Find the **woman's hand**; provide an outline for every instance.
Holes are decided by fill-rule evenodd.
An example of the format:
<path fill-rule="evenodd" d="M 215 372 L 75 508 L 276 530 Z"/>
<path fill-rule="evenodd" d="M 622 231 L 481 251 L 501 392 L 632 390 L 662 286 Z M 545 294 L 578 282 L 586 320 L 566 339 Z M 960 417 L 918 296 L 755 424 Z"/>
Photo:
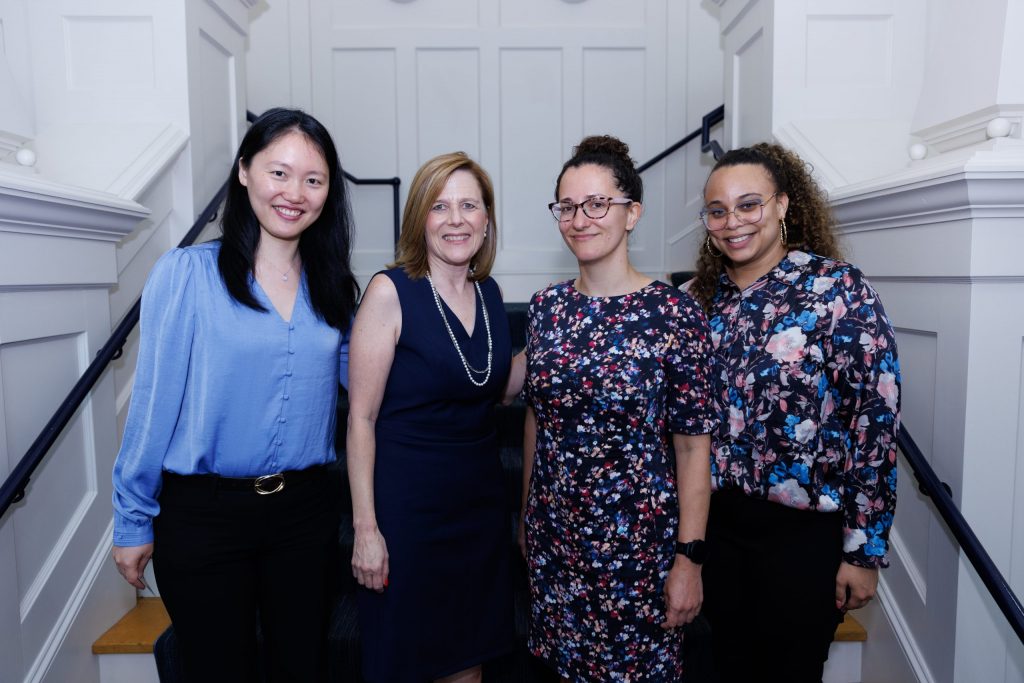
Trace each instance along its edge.
<path fill-rule="evenodd" d="M 355 535 L 352 564 L 353 575 L 360 585 L 381 593 L 388 584 L 389 568 L 389 559 L 385 539 L 377 528 L 361 532 L 357 531 Z"/>
<path fill-rule="evenodd" d="M 695 619 L 699 613 L 703 602 L 703 590 L 700 565 L 695 564 L 685 557 L 677 554 L 674 562 L 665 583 L 666 619 L 661 625 L 663 629 L 675 628 L 689 623 Z"/>
<path fill-rule="evenodd" d="M 153 553 L 153 542 L 138 546 L 114 546 L 112 552 L 113 558 L 120 574 L 130 584 L 139 589 L 146 589 L 147 587 L 142 579 L 144 571 Z"/>
<path fill-rule="evenodd" d="M 836 579 L 835 596 L 836 608 L 844 611 L 861 608 L 867 604 L 876 594 L 878 579 L 878 569 L 860 567 L 843 561 L 840 566 Z"/>

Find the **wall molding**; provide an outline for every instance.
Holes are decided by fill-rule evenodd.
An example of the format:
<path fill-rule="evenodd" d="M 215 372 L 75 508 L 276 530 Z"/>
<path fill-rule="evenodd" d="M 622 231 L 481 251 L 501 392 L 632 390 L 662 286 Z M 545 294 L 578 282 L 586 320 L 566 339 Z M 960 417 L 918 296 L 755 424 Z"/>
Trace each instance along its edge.
<path fill-rule="evenodd" d="M 833 209 L 842 231 L 849 232 L 931 225 L 949 221 L 984 218 L 1024 218 L 1024 171 L 1018 170 L 973 171 L 960 168 L 954 171 L 932 177 L 896 180 L 891 183 L 860 189 L 850 189 L 832 200 Z"/>
<path fill-rule="evenodd" d="M 103 192 L 51 182 L 37 177 L 13 175 L 0 170 L 0 232 L 14 232 L 52 236 L 59 236 L 115 242 L 131 232 L 139 222 L 150 214 L 150 210 L 134 201 Z"/>
<path fill-rule="evenodd" d="M 103 568 L 109 560 L 112 547 L 113 517 L 104 530 L 102 536 L 62 612 L 24 678 L 24 683 L 41 683 L 45 677 Z"/>
<path fill-rule="evenodd" d="M 1007 107 L 996 104 L 940 124 L 916 131 L 912 134 L 921 138 L 929 147 L 940 152 L 947 152 L 983 142 L 988 139 L 987 125 L 995 118 L 1005 118 L 1011 125 L 1010 137 L 1020 138 L 1022 133 L 1021 125 L 1024 114 L 1024 107 Z"/>
<path fill-rule="evenodd" d="M 135 201 L 170 167 L 189 141 L 189 136 L 174 125 L 169 123 L 106 189 L 112 194 L 124 199 Z"/>
<path fill-rule="evenodd" d="M 926 663 L 924 655 L 918 646 L 908 623 L 890 593 L 884 573 L 880 573 L 879 588 L 877 595 L 884 614 L 903 651 L 903 653 L 914 672 L 919 683 L 938 683 Z"/>

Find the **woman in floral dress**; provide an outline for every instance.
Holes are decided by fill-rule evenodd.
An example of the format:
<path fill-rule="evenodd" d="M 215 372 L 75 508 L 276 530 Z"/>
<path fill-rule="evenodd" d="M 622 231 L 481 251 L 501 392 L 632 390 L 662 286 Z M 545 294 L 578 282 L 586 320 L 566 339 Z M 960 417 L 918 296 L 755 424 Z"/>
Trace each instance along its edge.
<path fill-rule="evenodd" d="M 529 648 L 570 681 L 677 681 L 681 673 L 682 626 L 696 617 L 702 603 L 701 561 L 710 485 L 707 468 L 709 433 L 718 424 L 710 402 L 711 347 L 705 316 L 690 296 L 639 273 L 628 260 L 628 239 L 642 213 L 642 183 L 624 143 L 606 136 L 583 139 L 561 171 L 551 207 L 563 239 L 579 262 L 579 277 L 546 288 L 533 297 L 529 315 L 526 443 L 524 450 L 524 527 L 532 603 Z"/>
<path fill-rule="evenodd" d="M 708 313 L 716 355 L 722 424 L 713 435 L 712 498 L 708 530 L 709 559 L 704 569 L 705 612 L 711 624 L 715 663 L 722 683 L 768 680 L 820 681 L 834 631 L 846 610 L 861 607 L 875 595 L 879 568 L 886 566 L 887 539 L 893 518 L 896 490 L 896 438 L 899 422 L 899 370 L 894 333 L 875 291 L 857 268 L 840 260 L 832 216 L 825 198 L 799 157 L 777 145 L 761 144 L 728 152 L 716 165 L 705 186 L 702 219 L 708 231 L 691 292 Z"/>

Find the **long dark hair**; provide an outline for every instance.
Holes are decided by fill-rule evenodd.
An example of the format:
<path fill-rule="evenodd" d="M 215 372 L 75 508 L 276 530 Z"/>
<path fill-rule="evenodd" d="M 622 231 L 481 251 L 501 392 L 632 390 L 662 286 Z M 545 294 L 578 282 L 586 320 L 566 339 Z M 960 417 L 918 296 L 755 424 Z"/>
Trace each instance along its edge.
<path fill-rule="evenodd" d="M 303 232 L 299 241 L 299 250 L 306 276 L 311 306 L 319 318 L 338 330 L 347 330 L 354 312 L 359 289 L 351 270 L 350 260 L 353 234 L 353 225 L 347 192 L 337 150 L 327 129 L 309 114 L 295 109 L 275 108 L 266 112 L 251 125 L 239 146 L 228 180 L 229 185 L 222 222 L 222 243 L 218 260 L 218 268 L 229 294 L 241 304 L 260 311 L 268 310 L 255 299 L 248 278 L 254 274 L 256 252 L 261 238 L 260 226 L 249 201 L 247 188 L 239 181 L 239 168 L 247 166 L 256 155 L 285 134 L 296 131 L 302 134 L 322 153 L 329 172 L 327 196 L 319 218 Z"/>

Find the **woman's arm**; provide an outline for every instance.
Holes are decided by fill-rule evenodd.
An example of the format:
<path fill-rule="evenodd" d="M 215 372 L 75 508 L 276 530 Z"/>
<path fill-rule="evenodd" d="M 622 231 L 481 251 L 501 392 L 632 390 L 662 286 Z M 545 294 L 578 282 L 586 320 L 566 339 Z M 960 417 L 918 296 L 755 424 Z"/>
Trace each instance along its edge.
<path fill-rule="evenodd" d="M 384 393 L 401 329 L 401 308 L 395 286 L 387 276 L 376 276 L 371 281 L 359 307 L 353 326 L 349 350 L 349 406 L 347 440 L 347 461 L 349 482 L 353 504 L 353 523 L 355 535 L 352 565 L 353 573 L 360 585 L 381 592 L 386 585 L 389 570 L 386 543 L 377 526 L 374 497 L 375 424 Z"/>
<path fill-rule="evenodd" d="M 676 471 L 679 506 L 678 541 L 704 540 L 710 499 L 710 435 L 699 435 L 672 434 L 676 458 Z M 676 554 L 665 585 L 666 601 L 666 618 L 662 628 L 671 628 L 689 623 L 699 614 L 703 598 L 701 578 L 701 565 L 680 554 Z"/>
<path fill-rule="evenodd" d="M 130 406 L 121 447 L 112 471 L 113 488 L 112 501 L 114 509 L 113 557 L 120 573 L 133 587 L 144 588 L 142 576 L 153 550 L 152 520 L 159 512 L 157 496 L 161 486 L 163 461 L 171 442 L 184 397 L 195 324 L 195 287 L 192 261 L 187 250 L 177 249 L 164 254 L 153 268 L 143 292 L 140 317 L 140 344 Z"/>
<path fill-rule="evenodd" d="M 517 537 L 518 544 L 524 557 L 526 556 L 525 523 L 526 508 L 536 446 L 536 415 L 531 407 L 526 407 L 524 426 L 522 462 L 522 483 L 521 506 Z"/>
<path fill-rule="evenodd" d="M 502 404 L 507 405 L 511 404 L 522 389 L 525 377 L 526 367 L 526 352 L 524 350 L 512 357 L 509 376 L 504 390 Z"/>

